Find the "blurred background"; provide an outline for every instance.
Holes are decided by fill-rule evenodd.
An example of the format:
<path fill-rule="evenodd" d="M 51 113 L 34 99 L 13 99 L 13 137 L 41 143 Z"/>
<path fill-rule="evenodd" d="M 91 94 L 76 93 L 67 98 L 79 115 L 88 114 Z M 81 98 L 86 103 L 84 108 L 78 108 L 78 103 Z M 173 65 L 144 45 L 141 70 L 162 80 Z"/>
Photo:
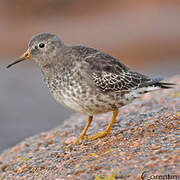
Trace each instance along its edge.
<path fill-rule="evenodd" d="M 7 70 L 5 66 L 11 62 L 16 57 L 20 55 L 26 50 L 28 41 L 32 35 L 41 32 L 52 32 L 60 35 L 67 44 L 82 44 L 102 50 L 118 58 L 132 69 L 150 75 L 159 75 L 169 77 L 179 73 L 180 69 L 180 0 L 149 0 L 145 1 L 141 0 L 121 0 L 117 1 L 107 0 L 100 1 L 94 0 L 33 0 L 29 1 L 19 0 L 0 0 L 0 92 L 0 152 L 4 149 L 12 146 L 26 137 L 45 131 L 57 126 L 73 113 L 67 110 L 63 107 L 55 102 L 42 80 L 40 70 L 34 63 L 30 61 L 21 63 Z"/>

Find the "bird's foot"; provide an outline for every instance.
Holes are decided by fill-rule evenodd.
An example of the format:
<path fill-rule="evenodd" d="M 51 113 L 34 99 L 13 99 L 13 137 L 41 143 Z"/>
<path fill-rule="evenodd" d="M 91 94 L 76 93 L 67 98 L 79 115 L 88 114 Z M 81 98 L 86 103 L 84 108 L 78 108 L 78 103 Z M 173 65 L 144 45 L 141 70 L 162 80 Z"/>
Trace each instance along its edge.
<path fill-rule="evenodd" d="M 81 136 L 76 140 L 75 144 L 79 144 L 81 142 L 86 139 L 88 139 L 87 136 Z"/>
<path fill-rule="evenodd" d="M 93 135 L 89 137 L 88 136 L 88 140 L 95 140 L 99 138 L 105 137 L 106 135 L 110 134 L 110 131 L 104 131 L 102 132 L 98 132 L 98 133 Z"/>
<path fill-rule="evenodd" d="M 108 130 L 102 132 L 98 132 L 98 133 L 91 136 L 90 137 L 86 136 L 81 136 L 76 140 L 75 144 L 78 144 L 84 140 L 95 140 L 99 138 L 101 138 L 106 136 L 111 133 L 109 132 L 111 131 L 106 131 Z"/>

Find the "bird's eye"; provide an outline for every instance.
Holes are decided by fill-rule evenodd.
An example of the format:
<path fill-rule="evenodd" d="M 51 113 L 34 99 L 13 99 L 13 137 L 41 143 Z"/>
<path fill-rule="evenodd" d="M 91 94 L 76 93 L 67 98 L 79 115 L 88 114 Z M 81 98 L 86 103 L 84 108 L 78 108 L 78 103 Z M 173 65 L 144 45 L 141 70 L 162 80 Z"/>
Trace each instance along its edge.
<path fill-rule="evenodd" d="M 39 46 L 40 48 L 44 48 L 45 46 L 45 44 L 44 43 L 40 43 Z"/>

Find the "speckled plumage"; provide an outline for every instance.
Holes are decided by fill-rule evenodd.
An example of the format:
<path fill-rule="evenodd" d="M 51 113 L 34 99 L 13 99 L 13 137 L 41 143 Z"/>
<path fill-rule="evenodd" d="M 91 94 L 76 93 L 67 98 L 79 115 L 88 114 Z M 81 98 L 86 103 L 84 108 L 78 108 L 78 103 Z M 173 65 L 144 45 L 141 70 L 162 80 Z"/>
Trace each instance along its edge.
<path fill-rule="evenodd" d="M 144 92 L 147 90 L 145 88 L 138 92 L 137 90 L 143 87 L 147 87 L 152 86 L 152 90 L 158 88 L 153 86 L 160 80 L 154 80 L 147 77 L 138 73 L 130 71 L 129 69 L 118 60 L 109 55 L 94 49 L 82 46 L 73 46 L 63 50 L 64 56 L 62 57 L 64 58 L 53 64 L 42 67 L 42 70 L 45 82 L 46 82 L 51 92 L 56 100 L 72 110 L 80 112 L 91 115 L 108 112 L 127 104 Z M 131 95 L 131 91 L 137 92 L 135 95 Z M 51 75 L 48 74 L 52 71 Z"/>
<path fill-rule="evenodd" d="M 156 89 L 165 88 L 169 88 L 170 83 L 165 83 L 159 82 L 163 79 L 151 78 L 146 76 L 132 71 L 117 59 L 105 53 L 95 49 L 83 46 L 70 46 L 66 44 L 56 35 L 47 33 L 42 33 L 33 37 L 29 43 L 28 52 L 30 55 L 26 54 L 23 56 L 27 56 L 36 61 L 40 65 L 43 75 L 44 80 L 53 96 L 57 101 L 72 110 L 87 114 L 91 117 L 86 129 L 81 136 L 83 139 L 92 120 L 92 116 L 96 114 L 112 111 L 114 112 L 114 119 L 112 123 L 107 131 L 110 132 L 113 123 L 118 113 L 117 109 L 129 103 L 142 94 Z M 101 135 L 97 137 L 103 137 Z"/>

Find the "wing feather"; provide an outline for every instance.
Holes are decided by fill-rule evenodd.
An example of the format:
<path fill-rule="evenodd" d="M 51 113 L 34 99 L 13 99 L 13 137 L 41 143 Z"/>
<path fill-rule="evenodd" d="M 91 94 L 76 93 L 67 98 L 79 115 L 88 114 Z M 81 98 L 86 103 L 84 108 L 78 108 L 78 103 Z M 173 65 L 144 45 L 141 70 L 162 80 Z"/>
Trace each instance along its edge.
<path fill-rule="evenodd" d="M 82 46 L 73 47 L 80 52 L 79 60 L 87 63 L 88 65 L 87 72 L 90 78 L 97 87 L 104 91 L 130 91 L 130 90 L 148 86 L 149 85 L 153 85 L 153 83 L 157 83 L 158 82 L 146 76 L 139 73 L 133 72 L 127 67 L 117 59 L 105 53 L 92 48 L 89 48 Z"/>

